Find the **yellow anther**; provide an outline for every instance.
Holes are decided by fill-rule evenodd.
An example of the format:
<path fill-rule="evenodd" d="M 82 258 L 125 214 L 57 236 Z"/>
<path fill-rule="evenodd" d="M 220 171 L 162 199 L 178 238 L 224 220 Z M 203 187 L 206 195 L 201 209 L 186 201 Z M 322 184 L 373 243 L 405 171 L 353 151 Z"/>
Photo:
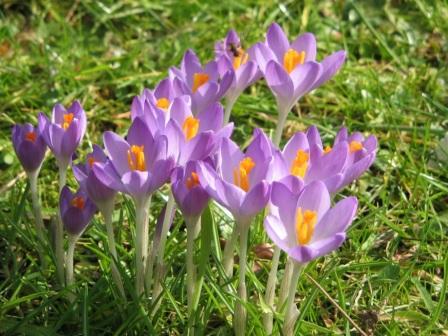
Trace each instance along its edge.
<path fill-rule="evenodd" d="M 170 102 L 167 98 L 163 97 L 164 98 L 159 98 L 156 103 L 156 106 L 161 109 L 166 110 L 169 108 Z"/>
<path fill-rule="evenodd" d="M 316 211 L 306 210 L 302 213 L 302 208 L 298 208 L 296 216 L 296 240 L 299 245 L 304 245 L 308 244 L 312 237 L 314 232 L 314 228 L 317 221 L 317 215 Z"/>
<path fill-rule="evenodd" d="M 239 187 L 246 192 L 250 189 L 249 175 L 252 170 L 255 166 L 255 162 L 249 157 L 247 157 L 241 161 L 238 167 L 233 170 L 234 184 Z"/>
<path fill-rule="evenodd" d="M 247 62 L 249 58 L 249 54 L 245 53 L 243 49 L 241 47 L 240 49 L 237 56 L 234 56 L 233 62 L 233 66 L 234 70 L 237 70 L 239 67 Z"/>
<path fill-rule="evenodd" d="M 203 85 L 208 82 L 209 78 L 209 75 L 205 73 L 195 73 L 193 77 L 193 86 L 192 90 L 194 94 L 202 85 Z"/>
<path fill-rule="evenodd" d="M 192 172 L 190 177 L 187 178 L 186 183 L 187 188 L 190 190 L 195 187 L 199 185 L 199 177 L 196 172 Z"/>
<path fill-rule="evenodd" d="M 66 130 L 70 125 L 74 118 L 74 114 L 72 113 L 68 113 L 63 115 L 63 120 L 64 120 L 62 124 L 63 129 Z"/>
<path fill-rule="evenodd" d="M 182 128 L 184 133 L 187 140 L 188 141 L 195 137 L 197 134 L 199 129 L 200 121 L 199 119 L 192 117 L 194 116 L 190 116 L 185 119 L 185 120 Z"/>
<path fill-rule="evenodd" d="M 89 156 L 87 160 L 90 168 L 92 168 L 95 162 L 96 162 L 93 156 Z"/>
<path fill-rule="evenodd" d="M 327 145 L 324 150 L 324 154 L 328 154 L 330 151 L 331 153 L 332 147 Z"/>
<path fill-rule="evenodd" d="M 71 203 L 72 206 L 77 208 L 81 210 L 83 209 L 85 205 L 85 201 L 83 197 L 79 196 L 77 196 L 73 198 L 70 203 Z"/>
<path fill-rule="evenodd" d="M 29 141 L 34 142 L 36 141 L 37 135 L 34 131 L 30 131 L 25 134 L 25 139 Z"/>
<path fill-rule="evenodd" d="M 132 145 L 130 149 L 129 149 L 127 153 L 128 159 L 128 164 L 130 169 L 134 171 L 137 170 L 142 171 L 146 171 L 146 167 L 144 149 L 144 145 L 140 146 Z"/>
<path fill-rule="evenodd" d="M 296 154 L 296 156 L 291 165 L 291 174 L 299 177 L 304 178 L 305 175 L 308 167 L 309 158 L 309 154 L 303 150 L 299 149 Z"/>
<path fill-rule="evenodd" d="M 285 69 L 288 73 L 290 73 L 299 65 L 304 63 L 306 54 L 305 55 L 305 51 L 297 52 L 296 50 L 292 49 L 287 49 L 289 50 L 285 52 L 283 59 L 283 65 Z"/>
<path fill-rule="evenodd" d="M 363 146 L 361 142 L 357 141 L 351 141 L 349 145 L 349 147 L 350 153 L 354 153 L 358 151 L 363 149 Z"/>

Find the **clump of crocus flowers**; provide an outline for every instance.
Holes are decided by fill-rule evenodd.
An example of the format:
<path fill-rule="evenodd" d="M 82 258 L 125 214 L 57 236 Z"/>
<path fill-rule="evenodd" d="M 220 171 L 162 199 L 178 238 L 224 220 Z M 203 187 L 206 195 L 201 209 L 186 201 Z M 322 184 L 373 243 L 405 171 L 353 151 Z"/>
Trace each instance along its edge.
<path fill-rule="evenodd" d="M 203 65 L 191 49 L 186 52 L 179 67 L 172 67 L 167 78 L 163 79 L 153 90 L 147 89 L 133 99 L 131 110 L 131 125 L 125 136 L 105 131 L 103 138 L 104 148 L 96 144 L 84 163 L 72 164 L 73 157 L 86 131 L 86 115 L 80 102 L 76 101 L 67 109 L 58 104 L 54 107 L 51 120 L 41 113 L 38 128 L 28 124 L 15 126 L 12 135 L 13 146 L 30 180 L 37 237 L 41 243 L 46 241 L 37 188 L 37 178 L 48 146 L 55 157 L 59 172 L 60 197 L 55 236 L 56 269 L 61 283 L 70 289 L 69 300 L 75 300 L 76 285 L 73 268 L 73 257 L 76 243 L 98 209 L 104 218 L 112 276 L 118 292 L 124 300 L 131 297 L 125 290 L 120 270 L 120 257 L 117 251 L 112 217 L 117 193 L 125 194 L 133 200 L 135 207 L 134 267 L 129 270 L 135 280 L 135 294 L 147 297 L 154 302 L 153 314 L 163 298 L 163 279 L 167 275 L 165 245 L 173 218 L 177 212 L 184 219 L 186 231 L 186 287 L 190 334 L 195 333 L 191 318 L 196 312 L 203 282 L 195 262 L 195 244 L 203 229 L 201 217 L 212 201 L 229 211 L 234 221 L 232 233 L 228 238 L 220 261 L 225 277 L 222 283 L 231 283 L 235 267 L 233 262 L 236 249 L 239 257 L 237 299 L 235 303 L 233 322 L 235 335 L 246 334 L 246 277 L 248 244 L 251 224 L 256 216 L 263 215 L 266 233 L 275 245 L 264 299 L 270 310 L 262 315 L 267 335 L 272 333 L 274 312 L 282 319 L 282 334 L 292 335 L 298 314 L 295 304 L 295 295 L 298 279 L 306 264 L 339 248 L 347 237 L 347 229 L 355 217 L 358 204 L 356 197 L 347 197 L 332 205 L 333 196 L 363 174 L 374 162 L 378 146 L 376 138 L 372 135 L 366 137 L 358 132 L 350 134 L 344 126 L 338 132 L 333 144 L 324 144 L 317 128 L 313 125 L 305 132 L 297 132 L 279 149 L 283 128 L 289 112 L 302 96 L 317 88 L 333 77 L 345 61 L 346 51 L 339 51 L 317 62 L 315 36 L 306 32 L 290 42 L 279 25 L 273 23 L 268 29 L 266 40 L 246 49 L 236 32 L 232 30 L 215 47 L 215 59 Z M 243 90 L 264 77 L 277 102 L 278 120 L 272 141 L 262 129 L 255 129 L 252 138 L 244 150 L 231 139 L 234 124 L 229 122 L 232 108 Z M 148 228 L 152 197 L 156 191 L 166 193 L 167 203 L 161 213 L 155 231 Z M 74 195 L 66 185 L 66 173 L 70 164 L 80 188 Z M 287 263 L 276 300 L 278 272 L 281 250 L 287 255 Z M 64 257 L 64 227 L 67 234 L 68 250 Z M 40 250 L 42 264 L 46 258 Z"/>

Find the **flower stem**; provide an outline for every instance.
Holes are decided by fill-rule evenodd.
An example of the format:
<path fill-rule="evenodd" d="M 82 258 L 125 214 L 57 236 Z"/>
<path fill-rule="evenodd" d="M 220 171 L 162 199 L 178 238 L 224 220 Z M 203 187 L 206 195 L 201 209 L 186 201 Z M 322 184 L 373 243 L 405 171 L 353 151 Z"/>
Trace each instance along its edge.
<path fill-rule="evenodd" d="M 196 310 L 195 299 L 198 296 L 197 291 L 201 291 L 201 283 L 197 281 L 197 271 L 196 266 L 194 262 L 194 246 L 195 240 L 199 234 L 201 217 L 200 216 L 192 218 L 186 217 L 185 218 L 187 233 L 187 250 L 186 254 L 187 276 L 187 297 L 188 311 L 189 321 L 188 326 L 189 330 L 188 335 L 194 335 L 193 323 L 195 310 Z"/>
<path fill-rule="evenodd" d="M 69 287 L 73 285 L 74 281 L 74 252 L 76 244 L 77 241 L 79 236 L 77 235 L 69 235 L 69 241 L 67 253 L 66 258 L 66 286 Z M 74 301 L 75 297 L 73 293 L 69 293 L 69 298 L 70 302 Z"/>
<path fill-rule="evenodd" d="M 273 316 L 274 306 L 273 308 L 274 303 L 275 291 L 277 279 L 277 274 L 280 255 L 280 249 L 275 245 L 272 261 L 271 269 L 269 275 L 265 293 L 265 302 L 272 311 L 263 314 L 263 322 L 266 333 L 269 335 L 272 333 L 273 323 Z"/>
<path fill-rule="evenodd" d="M 288 113 L 282 113 L 280 110 L 279 112 L 279 116 L 274 135 L 273 141 L 276 146 L 279 146 L 281 140 L 282 134 L 284 128 Z"/>
<path fill-rule="evenodd" d="M 224 250 L 222 259 L 222 263 L 226 277 L 230 279 L 233 275 L 234 255 L 234 249 L 238 238 L 239 232 L 239 231 L 236 225 L 235 224 L 232 234 L 230 238 L 226 243 Z"/>
<path fill-rule="evenodd" d="M 295 322 L 298 316 L 297 308 L 295 306 L 294 301 L 297 285 L 298 280 L 303 269 L 303 265 L 296 262 L 292 260 L 292 272 L 291 281 L 289 287 L 286 305 L 286 309 L 284 322 L 282 330 L 284 335 L 288 336 L 292 336 L 294 333 L 294 328 Z"/>
<path fill-rule="evenodd" d="M 46 264 L 45 255 L 43 251 L 44 246 L 45 248 L 46 242 L 44 230 L 44 225 L 42 217 L 41 207 L 39 199 L 38 186 L 38 176 L 40 168 L 35 171 L 28 173 L 28 177 L 30 182 L 30 186 L 32 199 L 32 205 L 36 223 L 35 224 L 36 234 L 39 241 L 38 251 L 41 265 L 42 269 L 46 269 Z"/>
<path fill-rule="evenodd" d="M 229 123 L 231 112 L 236 101 L 235 97 L 230 99 L 228 98 L 227 97 L 226 102 L 224 117 L 223 126 L 227 125 Z"/>
<path fill-rule="evenodd" d="M 284 273 L 282 281 L 280 288 L 280 291 L 278 303 L 278 310 L 282 310 L 286 300 L 291 281 L 293 267 L 293 263 L 295 263 L 290 259 L 289 258 L 285 267 Z"/>
<path fill-rule="evenodd" d="M 247 251 L 248 235 L 250 222 L 240 222 L 237 226 L 239 227 L 240 233 L 239 270 L 239 278 L 238 295 L 239 299 L 236 305 L 234 313 L 234 325 L 235 335 L 240 336 L 245 335 L 246 319 L 247 312 L 246 311 L 245 305 L 247 301 L 247 294 L 245 278 L 246 274 L 247 258 Z"/>
<path fill-rule="evenodd" d="M 170 192 L 164 218 L 163 221 L 161 235 L 156 258 L 154 286 L 153 288 L 152 295 L 153 300 L 157 300 L 162 290 L 161 281 L 163 276 L 164 268 L 163 257 L 164 259 L 164 251 L 171 219 L 173 212 L 175 209 L 175 202 L 174 197 L 171 191 Z M 161 301 L 160 299 L 154 309 L 154 312 L 158 310 Z"/>
<path fill-rule="evenodd" d="M 112 221 L 114 202 L 112 199 L 103 205 L 99 206 L 99 208 L 104 218 L 108 240 L 108 244 L 109 252 L 112 258 L 111 265 L 111 271 L 112 277 L 119 291 L 122 298 L 126 298 L 123 285 L 122 279 L 117 267 L 118 257 L 114 235 L 113 225 Z"/>
<path fill-rule="evenodd" d="M 60 211 L 58 209 L 58 218 L 55 233 L 55 239 L 56 261 L 56 265 L 58 277 L 61 284 L 64 285 L 64 246 L 63 225 Z M 61 192 L 66 183 L 67 166 L 59 165 L 59 195 Z"/>
<path fill-rule="evenodd" d="M 135 254 L 136 258 L 136 274 L 135 285 L 136 291 L 138 295 L 142 294 L 144 289 L 144 276 L 145 272 L 147 255 L 148 251 L 148 221 L 147 217 L 148 213 L 148 209 L 150 201 L 150 197 L 146 197 L 139 199 L 135 198 L 136 214 L 136 250 Z"/>

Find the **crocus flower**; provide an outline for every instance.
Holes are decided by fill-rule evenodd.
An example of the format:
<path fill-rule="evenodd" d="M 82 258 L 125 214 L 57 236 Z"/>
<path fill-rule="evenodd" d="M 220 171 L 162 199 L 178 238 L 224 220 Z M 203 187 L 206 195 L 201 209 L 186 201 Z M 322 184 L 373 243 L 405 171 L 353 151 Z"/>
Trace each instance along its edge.
<path fill-rule="evenodd" d="M 276 206 L 266 218 L 264 224 L 267 233 L 274 243 L 287 253 L 291 258 L 300 263 L 305 263 L 324 255 L 340 247 L 346 238 L 346 230 L 353 220 L 357 207 L 357 198 L 349 197 L 338 202 L 334 207 L 330 208 L 330 195 L 324 183 L 320 181 L 314 181 L 303 188 L 299 195 L 289 192 L 287 188 L 274 188 L 272 197 L 277 200 Z"/>
<path fill-rule="evenodd" d="M 93 217 L 97 209 L 93 202 L 88 197 L 86 193 L 80 188 L 74 195 L 67 186 L 64 186 L 61 191 L 59 203 L 60 209 L 60 214 L 64 227 L 70 235 L 79 236 L 87 226 Z"/>
<path fill-rule="evenodd" d="M 190 218 L 196 218 L 201 215 L 209 200 L 209 195 L 200 184 L 199 181 L 198 171 L 199 165 L 197 161 L 189 161 L 185 166 L 176 168 L 172 176 L 172 191 L 177 204 L 183 215 Z"/>
<path fill-rule="evenodd" d="M 316 127 L 312 126 L 308 130 L 306 134 L 302 132 L 297 132 L 288 142 L 285 146 L 282 152 L 277 151 L 274 156 L 273 165 L 271 170 L 272 174 L 272 180 L 279 180 L 289 175 L 294 176 L 302 180 L 306 184 L 319 180 L 325 183 L 330 193 L 335 193 L 338 189 L 343 179 L 343 173 L 346 166 L 349 155 L 349 145 L 344 140 L 336 144 L 332 149 L 328 147 L 323 149 L 320 137 Z"/>
<path fill-rule="evenodd" d="M 224 40 L 217 43 L 215 47 L 216 59 L 220 76 L 223 76 L 229 72 L 233 73 L 233 80 L 231 85 L 225 96 L 227 105 L 226 108 L 225 123 L 227 123 L 229 118 L 230 112 L 233 105 L 237 99 L 246 88 L 260 78 L 261 74 L 256 63 L 250 56 L 249 52 L 246 52 L 241 46 L 239 35 L 234 30 L 230 30 Z"/>
<path fill-rule="evenodd" d="M 53 109 L 51 122 L 43 113 L 39 113 L 39 129 L 46 143 L 55 156 L 60 167 L 65 168 L 70 164 L 72 156 L 83 137 L 86 130 L 86 115 L 79 101 L 75 101 L 67 110 L 60 104 L 56 104 Z"/>
<path fill-rule="evenodd" d="M 39 170 L 43 161 L 45 153 L 47 147 L 44 140 L 39 131 L 38 128 L 28 123 L 22 125 L 18 124 L 15 125 L 12 130 L 12 141 L 15 152 L 25 171 L 29 173 Z"/>
<path fill-rule="evenodd" d="M 272 159 L 271 146 L 266 136 L 263 131 L 257 129 L 254 133 L 254 137 L 244 154 L 235 143 L 229 139 L 224 138 L 217 152 L 216 169 L 207 163 L 200 163 L 198 174 L 201 185 L 205 188 L 212 198 L 225 207 L 232 213 L 236 220 L 246 222 L 262 210 L 266 205 L 269 199 L 269 192 L 270 188 L 267 179 L 268 170 Z"/>
<path fill-rule="evenodd" d="M 144 122 L 140 118 L 136 118 L 131 125 L 126 140 L 114 133 L 109 131 L 104 133 L 104 143 L 111 160 L 104 164 L 98 163 L 94 164 L 93 169 L 97 178 L 106 186 L 112 189 L 126 193 L 137 199 L 146 198 L 165 183 L 168 181 L 174 164 L 174 159 L 167 156 L 167 137 L 163 135 L 153 136 Z"/>
<path fill-rule="evenodd" d="M 85 164 L 77 164 L 72 167 L 74 175 L 80 186 L 87 194 L 90 199 L 98 206 L 110 202 L 114 198 L 116 191 L 106 186 L 97 178 L 92 166 L 96 163 L 107 163 L 108 159 L 106 155 L 98 145 L 93 145 L 93 152 L 87 155 L 87 159 Z"/>
<path fill-rule="evenodd" d="M 178 95 L 183 94 L 190 95 L 192 100 L 192 110 L 195 116 L 207 107 L 221 99 L 225 94 L 229 88 L 233 80 L 234 74 L 229 72 L 220 77 L 218 69 L 218 65 L 216 61 L 212 61 L 208 63 L 203 67 L 195 53 L 189 49 L 184 55 L 180 68 L 172 67 L 169 72 L 170 77 L 173 81 L 174 86 Z"/>

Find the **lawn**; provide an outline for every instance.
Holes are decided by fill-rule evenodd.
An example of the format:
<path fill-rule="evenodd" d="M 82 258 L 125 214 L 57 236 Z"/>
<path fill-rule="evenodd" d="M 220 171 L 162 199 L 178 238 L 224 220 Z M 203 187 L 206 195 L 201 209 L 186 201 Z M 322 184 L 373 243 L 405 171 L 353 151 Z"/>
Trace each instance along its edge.
<path fill-rule="evenodd" d="M 106 234 L 101 217 L 97 216 L 78 243 L 75 256 L 76 298 L 72 304 L 57 284 L 52 252 L 48 251 L 48 268 L 41 268 L 36 247 L 29 185 L 11 144 L 11 129 L 14 123 L 37 122 L 37 113 L 41 111 L 49 115 L 54 104 L 60 102 L 67 106 L 76 98 L 82 102 L 88 121 L 87 132 L 78 154 L 82 159 L 95 143 L 102 145 L 102 133 L 108 129 L 124 135 L 130 123 L 129 113 L 132 98 L 146 88 L 151 88 L 167 75 L 168 67 L 179 64 L 187 48 L 193 48 L 203 62 L 213 57 L 215 41 L 222 39 L 231 27 L 238 31 L 246 47 L 264 38 L 267 27 L 274 21 L 280 24 L 291 38 L 305 31 L 315 33 L 318 43 L 318 60 L 340 48 L 348 51 L 348 58 L 341 70 L 331 81 L 302 98 L 289 115 L 283 137 L 283 143 L 294 133 L 315 124 L 329 143 L 343 124 L 353 131 L 377 135 L 379 147 L 375 164 L 357 181 L 336 197 L 355 195 L 360 200 L 357 216 L 347 234 L 347 240 L 339 250 L 308 264 L 298 283 L 296 300 L 301 313 L 296 328 L 296 335 L 357 335 L 352 320 L 368 335 L 448 335 L 448 329 L 448 177 L 447 161 L 439 160 L 434 153 L 448 126 L 448 4 L 444 1 L 309 1 L 95 1 L 29 1 L 8 0 L 0 2 L 0 335 L 141 335 L 145 334 L 182 335 L 187 327 L 185 264 L 186 237 L 184 221 L 177 214 L 166 245 L 167 270 L 160 307 L 154 315 L 151 300 L 130 294 L 126 303 L 116 294 L 110 273 Z M 213 241 L 196 319 L 198 334 L 231 335 L 233 307 L 237 294 L 222 284 L 222 270 L 218 267 L 222 240 L 228 237 L 231 218 L 215 206 L 211 208 L 214 220 Z M 264 335 L 261 300 L 271 264 L 266 244 L 270 244 L 259 215 L 250 228 L 247 285 L 249 289 L 247 335 Z M 231 119 L 236 125 L 231 139 L 247 146 L 255 126 L 272 135 L 277 116 L 275 100 L 263 80 L 247 89 L 235 104 Z M 129 198 L 118 196 L 114 217 L 119 256 L 126 290 L 133 294 L 133 249 L 132 240 L 134 209 Z M 57 165 L 53 155 L 48 155 L 40 174 L 41 198 L 45 223 L 49 228 L 58 203 Z M 150 231 L 154 227 L 166 197 L 166 187 L 154 197 L 150 217 Z M 67 181 L 74 191 L 78 184 L 70 171 Z M 279 278 L 283 271 L 286 257 L 282 254 Z M 233 289 L 239 281 L 236 274 L 230 284 Z M 282 324 L 280 315 L 274 320 L 275 328 Z"/>

